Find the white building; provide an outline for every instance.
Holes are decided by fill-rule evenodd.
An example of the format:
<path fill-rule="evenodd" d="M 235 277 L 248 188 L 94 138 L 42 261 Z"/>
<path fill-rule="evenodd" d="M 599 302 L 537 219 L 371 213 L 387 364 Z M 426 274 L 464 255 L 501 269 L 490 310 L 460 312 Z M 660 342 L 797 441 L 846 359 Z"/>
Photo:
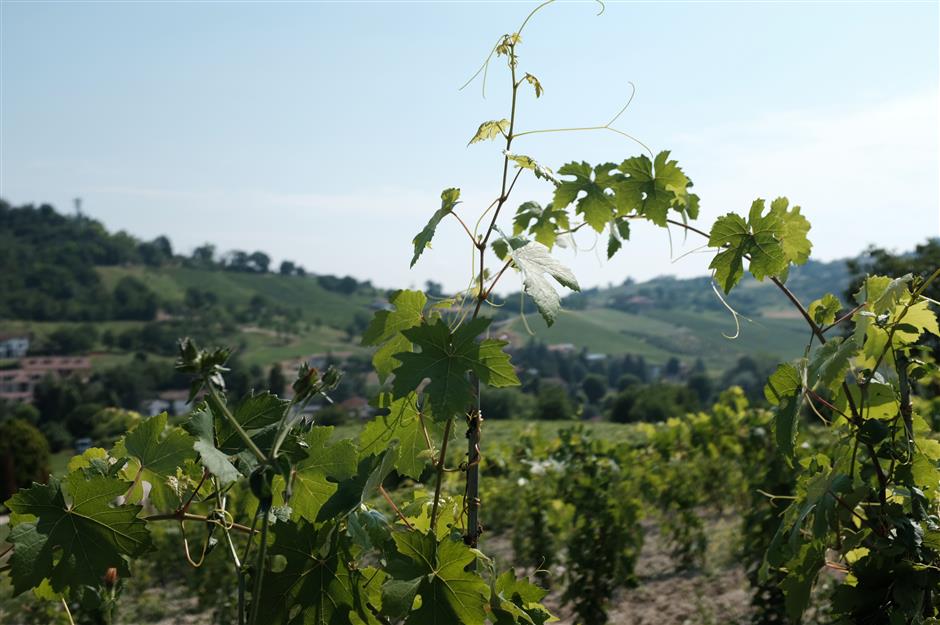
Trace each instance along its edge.
<path fill-rule="evenodd" d="M 28 334 L 0 334 L 0 358 L 23 358 L 28 352 L 30 344 L 30 339 Z"/>

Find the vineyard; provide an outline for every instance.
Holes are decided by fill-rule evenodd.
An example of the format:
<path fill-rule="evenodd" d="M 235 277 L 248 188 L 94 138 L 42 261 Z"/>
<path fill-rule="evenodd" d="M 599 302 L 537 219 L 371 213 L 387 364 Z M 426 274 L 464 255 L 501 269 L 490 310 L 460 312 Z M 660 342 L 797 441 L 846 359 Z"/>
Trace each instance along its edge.
<path fill-rule="evenodd" d="M 189 380 L 189 413 L 141 418 L 108 448 L 94 446 L 68 461 L 67 471 L 21 489 L 3 504 L 10 510 L 9 532 L 0 548 L 0 619 L 5 623 L 108 623 L 178 622 L 239 624 L 512 625 L 690 622 L 940 624 L 940 448 L 935 355 L 940 332 L 932 298 L 940 272 L 864 276 L 850 301 L 833 292 L 803 303 L 788 286 L 790 271 L 810 260 L 810 221 L 788 198 L 762 199 L 702 225 L 692 181 L 668 150 L 655 152 L 616 126 L 625 106 L 605 124 L 584 128 L 527 129 L 518 103 L 539 99 L 544 87 L 522 62 L 528 26 L 552 2 L 545 2 L 497 42 L 470 83 L 503 90 L 510 104 L 503 118 L 484 121 L 470 137 L 469 149 L 492 148 L 495 161 L 489 206 L 471 206 L 458 187 L 446 187 L 426 224 L 417 224 L 410 264 L 419 264 L 439 229 L 452 228 L 466 235 L 466 249 L 453 250 L 454 265 L 473 264 L 465 290 L 445 298 L 414 289 L 397 290 L 360 333 L 381 389 L 369 400 L 379 414 L 361 428 L 324 426 L 306 406 L 327 401 L 345 375 L 341 368 L 302 366 L 287 400 L 269 392 L 231 393 L 230 350 L 181 338 L 174 367 Z M 739 387 L 729 387 L 709 409 L 631 425 L 505 423 L 487 419 L 481 400 L 486 390 L 520 386 L 520 375 L 493 320 L 495 289 L 506 276 L 519 276 L 527 302 L 550 327 L 560 318 L 563 296 L 581 290 L 578 279 L 556 254 L 578 231 L 594 231 L 610 260 L 630 244 L 631 229 L 638 221 L 702 240 L 714 296 L 741 333 L 741 316 L 728 298 L 746 275 L 767 286 L 803 325 L 802 338 L 787 341 L 796 357 L 778 365 L 762 387 L 766 407 L 752 405 Z M 606 132 L 636 151 L 617 162 L 588 163 L 582 153 L 553 170 L 527 153 L 526 136 Z M 513 194 L 524 175 L 544 184 L 543 202 Z M 747 594 L 725 597 L 743 585 Z"/>

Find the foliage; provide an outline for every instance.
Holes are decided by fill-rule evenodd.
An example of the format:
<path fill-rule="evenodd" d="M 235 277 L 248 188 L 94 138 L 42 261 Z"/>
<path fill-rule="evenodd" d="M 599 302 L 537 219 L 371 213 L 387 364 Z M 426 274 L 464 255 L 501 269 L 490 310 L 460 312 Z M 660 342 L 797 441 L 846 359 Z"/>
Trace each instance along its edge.
<path fill-rule="evenodd" d="M 49 475 L 49 464 L 50 448 L 44 436 L 36 427 L 24 419 L 10 418 L 0 421 L 0 475 L 0 499 L 5 500 L 20 488 L 26 487 L 34 482 L 43 483 Z"/>
<path fill-rule="evenodd" d="M 565 467 L 561 496 L 573 509 L 573 527 L 567 542 L 567 587 L 563 597 L 570 603 L 581 622 L 592 625 L 601 625 L 606 622 L 607 605 L 618 586 L 635 584 L 633 571 L 642 543 L 642 533 L 639 527 L 641 504 L 633 491 L 627 467 L 619 464 L 615 458 L 601 453 L 599 446 L 585 436 L 583 430 L 575 429 L 560 432 L 561 444 L 553 457 Z"/>
<path fill-rule="evenodd" d="M 470 144 L 503 139 L 498 191 L 491 205 L 470 221 L 453 186 L 442 193 L 440 207 L 413 240 L 412 266 L 423 256 L 443 222 L 460 224 L 475 259 L 469 288 L 437 304 L 418 291 L 398 291 L 370 323 L 350 326 L 377 350 L 372 362 L 383 386 L 373 403 L 380 412 L 356 440 L 336 440 L 311 406 L 342 386 L 339 371 L 301 366 L 291 399 L 233 388 L 229 349 L 200 350 L 191 339 L 180 342 L 177 371 L 191 378 L 189 400 L 200 399 L 181 427 L 162 415 L 139 420 L 107 450 L 94 447 L 70 462 L 67 475 L 20 491 L 5 503 L 12 510 L 8 572 L 16 596 L 32 590 L 92 614 L 114 615 L 122 582 L 154 545 L 154 527 L 167 522 L 179 526 L 186 560 L 197 567 L 215 546 L 227 562 L 229 617 L 240 623 L 387 623 L 542 624 L 552 616 L 541 603 L 545 591 L 497 565 L 478 548 L 481 531 L 482 387 L 500 389 L 522 384 L 502 339 L 492 338 L 493 320 L 481 313 L 498 281 L 512 269 L 549 326 L 558 316 L 561 296 L 554 283 L 578 291 L 577 278 L 551 254 L 562 238 L 584 227 L 608 234 L 608 257 L 620 251 L 634 219 L 706 234 L 687 223 L 699 215 L 691 181 L 667 151 L 627 157 L 619 163 L 568 162 L 554 173 L 511 151 L 515 140 L 532 133 L 516 131 L 519 88 L 543 92 L 537 77 L 520 71 L 518 51 L 521 29 L 500 38 L 481 71 L 494 59 L 507 64 L 511 97 L 508 118 L 482 123 Z M 776 367 L 763 392 L 773 409 L 773 438 L 784 465 L 767 464 L 760 414 L 748 410 L 743 390 L 729 390 L 709 412 L 664 419 L 697 406 L 701 396 L 685 385 L 625 386 L 612 408 L 623 419 L 663 417 L 661 424 L 641 424 L 635 441 L 614 448 L 589 439 L 580 428 L 563 431 L 553 449 L 521 452 L 531 469 L 553 474 L 552 482 L 520 498 L 528 504 L 516 544 L 528 562 L 561 547 L 566 568 L 564 598 L 586 625 L 602 624 L 615 589 L 631 582 L 642 539 L 640 519 L 644 504 L 653 504 L 679 567 L 701 566 L 707 541 L 700 514 L 703 509 L 743 508 L 755 481 L 793 493 L 772 540 L 763 543 L 770 520 L 756 517 L 751 549 L 768 548 L 756 578 L 761 591 L 770 583 L 781 589 L 788 618 L 800 621 L 822 567 L 840 569 L 829 611 L 837 622 L 932 623 L 940 617 L 939 445 L 911 398 L 921 380 L 935 380 L 938 368 L 919 343 L 923 335 L 940 336 L 927 292 L 939 275 L 866 276 L 846 315 L 833 295 L 804 306 L 786 285 L 792 267 L 808 262 L 809 222 L 783 197 L 769 204 L 755 199 L 746 217 L 731 212 L 719 218 L 707 234 L 714 280 L 726 294 L 737 288 L 746 272 L 777 287 L 806 321 L 812 335 L 803 357 Z M 35 316 L 85 318 L 88 295 L 105 300 L 97 273 L 75 305 L 59 277 L 90 270 L 82 248 L 64 244 L 65 251 L 26 277 L 7 278 L 13 292 L 41 279 L 46 286 L 17 310 L 40 310 Z M 113 263 L 135 252 L 148 264 L 173 256 L 167 240 L 156 240 L 142 249 L 126 235 L 107 236 L 82 218 L 55 222 L 91 240 L 93 250 Z M 47 381 L 36 397 L 41 421 L 60 413 L 75 430 L 88 427 L 96 394 Z M 498 222 L 519 177 L 526 172 L 553 186 L 551 205 L 521 204 L 508 237 Z M 536 381 L 538 417 L 569 420 L 575 413 L 566 388 Z M 114 291 L 120 314 L 145 317 L 155 312 L 145 284 L 124 280 Z M 233 272 L 267 273 L 269 256 L 235 250 L 224 265 Z M 826 447 L 807 446 L 803 409 L 825 427 Z M 447 454 L 459 419 L 466 423 L 467 454 Z M 399 507 L 392 498 L 398 484 L 413 485 L 411 502 Z M 587 364 L 578 362 L 567 373 L 573 384 L 590 379 Z M 197 529 L 204 546 L 196 563 L 185 533 Z M 30 218 L 2 205 L 3 224 Z M 647 372 L 622 366 L 607 381 Z M 212 301 L 191 295 L 186 306 L 209 308 Z M 352 294 L 357 283 L 337 279 L 336 289 Z M 269 307 L 262 297 L 248 304 L 257 314 Z M 23 246 L 2 253 L 22 264 Z M 198 262 L 212 262 L 214 250 L 201 248 Z M 57 261 L 81 260 L 63 270 Z M 827 333 L 847 325 L 842 337 Z"/>

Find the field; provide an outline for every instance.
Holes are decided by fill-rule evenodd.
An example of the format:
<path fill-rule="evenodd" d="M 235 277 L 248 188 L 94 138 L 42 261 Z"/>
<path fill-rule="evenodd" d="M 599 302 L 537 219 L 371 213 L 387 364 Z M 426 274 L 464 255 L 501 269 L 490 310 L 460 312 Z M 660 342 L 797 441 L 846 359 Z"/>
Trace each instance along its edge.
<path fill-rule="evenodd" d="M 267 298 L 280 306 L 301 309 L 304 319 L 312 322 L 318 320 L 335 327 L 345 327 L 355 314 L 367 309 L 373 298 L 359 294 L 346 295 L 329 291 L 321 287 L 313 277 L 288 276 L 225 271 L 211 271 L 179 267 L 168 267 L 154 268 L 137 266 L 133 267 L 98 267 L 106 288 L 111 289 L 122 277 L 133 276 L 143 281 L 162 298 L 172 302 L 182 302 L 187 288 L 197 288 L 201 291 L 214 293 L 222 303 L 246 305 L 252 297 L 259 295 Z"/>
<path fill-rule="evenodd" d="M 735 332 L 734 320 L 731 315 L 713 311 L 657 310 L 644 314 L 633 314 L 607 308 L 590 308 L 586 310 L 563 311 L 549 332 L 537 314 L 528 315 L 525 320 L 539 339 L 552 343 L 570 343 L 594 352 L 615 355 L 627 353 L 641 355 L 652 364 L 662 364 L 674 356 L 687 361 L 701 358 L 710 369 L 725 370 L 743 355 L 766 354 L 787 360 L 798 355 L 798 346 L 805 342 L 805 324 L 802 320 L 758 317 L 750 321 L 742 319 L 739 337 L 731 339 Z M 518 342 L 524 341 L 528 334 L 522 321 L 518 318 L 509 325 Z"/>

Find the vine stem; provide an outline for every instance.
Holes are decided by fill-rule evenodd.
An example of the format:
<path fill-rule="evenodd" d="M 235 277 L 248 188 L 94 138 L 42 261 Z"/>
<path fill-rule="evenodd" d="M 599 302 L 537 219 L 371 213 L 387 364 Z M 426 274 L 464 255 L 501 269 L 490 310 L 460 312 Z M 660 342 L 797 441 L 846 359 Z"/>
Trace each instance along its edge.
<path fill-rule="evenodd" d="M 450 437 L 453 425 L 454 419 L 450 417 L 445 426 L 441 450 L 437 466 L 437 475 L 434 498 L 431 511 L 430 526 L 432 533 L 435 531 L 443 478 L 445 461 L 448 442 Z"/>
<path fill-rule="evenodd" d="M 145 521 L 161 521 L 165 520 L 184 521 L 194 521 L 212 524 L 250 534 L 254 533 L 254 530 L 244 525 L 236 523 L 223 523 L 222 521 L 205 516 L 180 511 L 169 513 L 150 515 L 142 518 Z"/>
<path fill-rule="evenodd" d="M 70 625 L 75 625 L 75 623 L 67 602 L 65 599 L 65 597 L 60 595 L 60 600 Z"/>
<path fill-rule="evenodd" d="M 380 485 L 378 489 L 380 493 L 387 502 L 392 508 L 399 518 L 409 529 L 414 530 L 413 524 L 411 524 L 391 498 L 388 492 Z"/>
<path fill-rule="evenodd" d="M 260 599 L 265 569 L 265 563 L 267 547 L 267 536 L 268 526 L 267 513 L 265 512 L 260 533 L 260 541 L 257 559 L 256 570 L 256 577 L 254 587 L 252 594 L 252 602 L 251 615 L 249 621 L 250 625 L 256 625 L 260 607 Z"/>
<path fill-rule="evenodd" d="M 203 475 L 200 481 L 188 498 L 186 502 L 181 506 L 180 510 L 185 513 L 187 512 L 194 499 L 196 495 L 203 485 L 209 475 L 208 470 L 204 469 Z"/>

